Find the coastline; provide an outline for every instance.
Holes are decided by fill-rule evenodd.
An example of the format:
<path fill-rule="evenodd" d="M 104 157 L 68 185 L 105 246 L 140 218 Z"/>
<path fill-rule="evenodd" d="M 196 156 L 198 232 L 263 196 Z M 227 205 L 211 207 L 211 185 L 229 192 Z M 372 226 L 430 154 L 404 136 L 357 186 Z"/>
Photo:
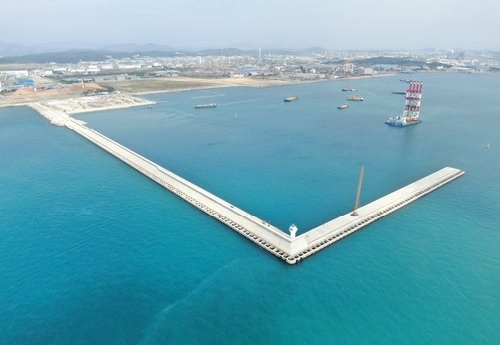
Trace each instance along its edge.
<path fill-rule="evenodd" d="M 90 96 L 68 99 L 26 103 L 25 105 L 31 108 L 47 119 L 52 124 L 58 126 L 65 126 L 70 119 L 72 114 L 118 109 L 122 109 L 136 106 L 153 105 L 155 102 L 128 95 L 119 94 L 117 95 L 108 95 Z"/>
<path fill-rule="evenodd" d="M 308 79 L 304 80 L 288 79 L 264 79 L 242 78 L 231 78 L 213 79 L 180 77 L 176 78 L 164 78 L 175 84 L 189 83 L 197 84 L 187 87 L 172 87 L 164 89 L 141 91 L 116 91 L 112 93 L 93 95 L 85 95 L 82 91 L 101 89 L 99 85 L 85 88 L 85 84 L 71 92 L 63 93 L 58 90 L 41 91 L 37 92 L 36 88 L 27 90 L 19 95 L 0 96 L 0 107 L 28 106 L 40 112 L 42 108 L 63 113 L 69 116 L 73 114 L 126 108 L 135 106 L 152 105 L 156 103 L 140 97 L 152 94 L 179 92 L 208 89 L 232 87 L 254 87 L 261 88 L 314 83 L 350 80 L 392 76 L 396 74 L 379 74 L 375 75 L 329 79 Z"/>
<path fill-rule="evenodd" d="M 62 112 L 68 115 L 106 110 L 121 109 L 137 106 L 150 105 L 156 104 L 155 102 L 127 94 L 117 93 L 119 94 L 113 94 L 88 96 L 58 100 L 53 100 L 40 102 L 36 102 L 56 111 Z"/>
<path fill-rule="evenodd" d="M 130 94 L 139 96 L 143 95 L 163 93 L 182 92 L 207 89 L 233 87 L 253 87 L 258 88 L 275 87 L 302 84 L 307 84 L 329 82 L 348 80 L 364 79 L 369 78 L 387 77 L 396 75 L 396 73 L 388 73 L 386 74 L 381 74 L 362 76 L 354 76 L 342 78 L 326 79 L 309 79 L 305 80 L 283 79 L 260 79 L 238 78 L 229 78 L 219 79 L 219 83 L 207 85 L 203 85 L 181 88 L 174 88 L 145 91 L 130 92 Z M 196 80 L 200 80 L 213 81 L 213 79 L 175 78 L 168 78 L 173 81 Z"/>

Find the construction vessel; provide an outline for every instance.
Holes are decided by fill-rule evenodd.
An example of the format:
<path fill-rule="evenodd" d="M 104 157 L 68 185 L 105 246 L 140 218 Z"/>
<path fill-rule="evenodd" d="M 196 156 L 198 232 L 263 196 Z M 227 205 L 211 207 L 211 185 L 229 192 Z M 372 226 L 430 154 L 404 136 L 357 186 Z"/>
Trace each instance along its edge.
<path fill-rule="evenodd" d="M 403 114 L 394 118 L 389 118 L 385 123 L 392 126 L 399 127 L 403 127 L 420 123 L 421 121 L 419 117 L 420 108 L 422 93 L 422 81 L 411 81 L 409 87 L 406 92 L 405 101 L 405 105 L 404 109 Z"/>
<path fill-rule="evenodd" d="M 349 96 L 345 98 L 349 101 L 363 101 L 363 97 L 362 97 L 358 95 L 352 95 L 354 96 Z"/>
<path fill-rule="evenodd" d="M 196 110 L 197 109 L 206 108 L 213 108 L 217 106 L 217 104 L 215 103 L 209 103 L 205 104 L 199 104 L 195 105 Z"/>
<path fill-rule="evenodd" d="M 348 87 L 350 86 L 346 86 L 342 88 L 342 91 L 356 91 L 355 89 Z"/>

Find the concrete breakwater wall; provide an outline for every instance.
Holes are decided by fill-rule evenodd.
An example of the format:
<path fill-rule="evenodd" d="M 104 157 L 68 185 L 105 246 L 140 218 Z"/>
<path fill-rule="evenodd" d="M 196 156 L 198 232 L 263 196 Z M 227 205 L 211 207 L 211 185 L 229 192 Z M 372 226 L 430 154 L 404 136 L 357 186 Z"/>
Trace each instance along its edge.
<path fill-rule="evenodd" d="M 315 253 L 355 232 L 381 218 L 406 206 L 412 202 L 463 175 L 464 171 L 449 167 L 445 167 L 421 179 L 376 200 L 362 207 L 357 210 L 358 215 L 354 217 L 351 213 L 341 216 L 319 226 L 297 237 L 292 245 L 289 259 L 301 260 Z"/>
<path fill-rule="evenodd" d="M 80 121 L 71 118 L 63 112 L 38 105 L 31 107 L 40 112 L 54 124 L 71 129 L 148 177 L 163 187 L 261 247 L 289 264 L 294 264 L 304 259 L 373 222 L 403 207 L 425 195 L 463 175 L 463 171 L 454 168 L 446 167 L 400 189 L 359 208 L 356 216 L 349 214 L 343 215 L 298 236 L 288 234 L 265 221 L 246 212 L 186 180 L 92 129 L 88 128 Z"/>
<path fill-rule="evenodd" d="M 291 239 L 289 235 L 263 220 L 249 214 L 244 211 L 173 173 L 97 132 L 71 119 L 65 125 L 142 173 L 202 211 L 218 220 L 268 251 L 274 255 L 286 260 L 289 256 Z"/>
<path fill-rule="evenodd" d="M 447 167 L 440 170 L 385 196 L 374 201 L 358 209 L 358 217 L 347 214 L 332 220 L 301 235 L 294 238 L 268 223 L 236 207 L 167 170 L 97 132 L 86 127 L 79 123 L 70 121 L 66 125 L 147 176 L 164 187 L 207 214 L 215 218 L 271 253 L 291 264 L 295 263 L 319 251 L 371 223 L 403 207 L 464 174 L 461 170 Z"/>
<path fill-rule="evenodd" d="M 49 107 L 45 106 L 38 102 L 37 102 L 26 104 L 31 108 L 36 111 L 48 120 L 49 120 L 51 124 L 58 126 L 65 126 L 65 124 L 69 119 L 69 118 L 66 114 L 59 111 L 53 109 Z"/>

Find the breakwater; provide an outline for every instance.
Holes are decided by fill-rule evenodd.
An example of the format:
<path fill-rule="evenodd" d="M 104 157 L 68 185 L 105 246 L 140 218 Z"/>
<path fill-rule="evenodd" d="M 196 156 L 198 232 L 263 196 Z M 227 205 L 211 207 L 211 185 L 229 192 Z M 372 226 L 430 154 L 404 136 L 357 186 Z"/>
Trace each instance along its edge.
<path fill-rule="evenodd" d="M 94 130 L 90 129 L 81 123 L 71 119 L 66 122 L 66 126 L 121 160 L 189 203 L 267 250 L 280 258 L 285 259 L 289 258 L 290 236 L 267 222 L 244 211 L 173 173 Z"/>
<path fill-rule="evenodd" d="M 349 214 L 343 215 L 298 236 L 294 232 L 288 234 L 269 223 L 244 211 L 173 173 L 96 131 L 85 126 L 82 122 L 71 118 L 64 113 L 43 107 L 32 107 L 49 119 L 58 118 L 57 125 L 63 125 L 76 132 L 148 177 L 160 185 L 208 215 L 219 221 L 272 254 L 290 264 L 294 264 L 306 258 L 371 223 L 405 206 L 423 196 L 463 175 L 463 171 L 454 168 L 446 167 L 383 197 L 359 208 L 356 216 Z"/>
<path fill-rule="evenodd" d="M 463 175 L 465 172 L 455 168 L 445 167 L 429 175 L 357 209 L 357 215 L 353 217 L 352 213 L 341 216 L 310 230 L 296 238 L 292 247 L 291 257 L 297 260 L 301 260 L 338 241 L 381 218 L 390 214 L 406 206 L 412 202 L 426 195 Z"/>

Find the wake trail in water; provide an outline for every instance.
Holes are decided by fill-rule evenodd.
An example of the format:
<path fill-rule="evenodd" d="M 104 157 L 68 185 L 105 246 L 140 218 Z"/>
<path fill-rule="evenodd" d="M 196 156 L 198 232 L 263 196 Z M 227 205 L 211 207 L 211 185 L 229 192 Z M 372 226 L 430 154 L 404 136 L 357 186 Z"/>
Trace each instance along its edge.
<path fill-rule="evenodd" d="M 211 93 L 210 95 L 194 96 L 190 98 L 193 99 L 202 99 L 207 98 L 220 97 L 224 97 L 227 95 L 223 93 Z"/>
<path fill-rule="evenodd" d="M 241 259 L 236 259 L 229 262 L 216 270 L 207 277 L 205 278 L 187 294 L 187 295 L 171 304 L 163 308 L 156 316 L 151 324 L 146 327 L 145 335 L 142 340 L 139 344 L 144 345 L 153 344 L 154 336 L 161 326 L 163 326 L 171 310 L 185 302 L 200 292 L 225 270 L 236 262 Z"/>
<path fill-rule="evenodd" d="M 264 100 L 264 98 L 253 98 L 255 99 L 250 99 L 238 101 L 225 103 L 219 104 L 217 105 L 224 106 L 235 105 L 249 103 L 255 103 L 260 102 Z"/>

